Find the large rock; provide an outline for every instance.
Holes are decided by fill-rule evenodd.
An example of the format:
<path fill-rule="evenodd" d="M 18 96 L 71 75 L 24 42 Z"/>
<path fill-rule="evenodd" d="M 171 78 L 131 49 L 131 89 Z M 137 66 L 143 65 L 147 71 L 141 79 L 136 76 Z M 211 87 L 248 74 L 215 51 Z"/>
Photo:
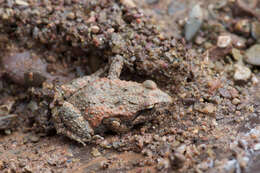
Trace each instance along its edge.
<path fill-rule="evenodd" d="M 185 39 L 188 41 L 192 40 L 196 34 L 199 30 L 203 21 L 203 11 L 199 4 L 196 4 L 192 9 L 189 14 L 189 17 L 185 25 Z"/>
<path fill-rule="evenodd" d="M 254 45 L 246 51 L 246 55 L 245 60 L 246 62 L 253 65 L 260 66 L 260 44 L 255 44 L 257 45 Z"/>

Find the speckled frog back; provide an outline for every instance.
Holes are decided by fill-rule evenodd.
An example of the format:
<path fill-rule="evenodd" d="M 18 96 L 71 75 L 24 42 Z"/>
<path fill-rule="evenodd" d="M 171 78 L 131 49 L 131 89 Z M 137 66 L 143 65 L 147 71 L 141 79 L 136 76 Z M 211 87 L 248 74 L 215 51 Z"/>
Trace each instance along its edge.
<path fill-rule="evenodd" d="M 125 81 L 118 79 L 100 78 L 90 83 L 87 87 L 82 89 L 71 97 L 69 100 L 73 105 L 77 105 L 78 108 L 84 116 L 94 127 L 99 125 L 103 118 L 110 117 L 118 117 L 127 119 L 131 119 L 138 111 L 153 107 L 154 104 L 169 99 L 168 95 L 157 88 L 153 89 L 149 89 L 144 87 L 142 83 L 133 82 L 129 81 Z"/>

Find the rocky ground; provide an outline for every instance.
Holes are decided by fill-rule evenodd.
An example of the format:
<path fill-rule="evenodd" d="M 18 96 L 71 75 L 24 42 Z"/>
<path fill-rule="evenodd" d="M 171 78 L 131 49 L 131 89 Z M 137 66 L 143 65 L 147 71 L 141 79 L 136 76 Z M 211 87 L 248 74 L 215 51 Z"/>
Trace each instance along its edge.
<path fill-rule="evenodd" d="M 191 0 L 142 0 L 94 1 L 62 0 L 58 1 L 14 0 L 0 0 L 0 78 L 0 172 L 83 172 L 231 172 L 259 172 L 260 130 L 260 74 L 259 70 L 260 60 L 260 3 L 256 0 Z M 126 62 L 120 79 L 141 82 L 147 79 L 155 81 L 159 88 L 173 97 L 173 103 L 159 108 L 152 112 L 154 119 L 137 126 L 125 134 L 106 133 L 84 146 L 64 136 L 56 134 L 51 117 L 50 104 L 53 98 L 55 86 L 69 81 L 75 78 L 90 74 L 110 63 L 111 57 L 121 54 Z"/>

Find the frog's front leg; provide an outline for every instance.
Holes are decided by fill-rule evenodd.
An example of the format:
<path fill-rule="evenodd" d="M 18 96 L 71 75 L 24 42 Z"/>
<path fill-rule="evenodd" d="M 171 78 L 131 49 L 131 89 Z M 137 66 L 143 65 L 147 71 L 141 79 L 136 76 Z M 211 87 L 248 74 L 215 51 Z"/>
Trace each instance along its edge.
<path fill-rule="evenodd" d="M 86 142 L 90 141 L 94 133 L 93 129 L 91 127 L 88 122 L 82 116 L 80 111 L 71 104 L 68 102 L 64 101 L 64 103 L 59 108 L 55 108 L 52 110 L 53 118 L 55 123 L 55 127 L 57 131 L 57 133 L 65 135 L 71 138 L 72 139 L 77 141 L 85 145 L 85 141 Z"/>

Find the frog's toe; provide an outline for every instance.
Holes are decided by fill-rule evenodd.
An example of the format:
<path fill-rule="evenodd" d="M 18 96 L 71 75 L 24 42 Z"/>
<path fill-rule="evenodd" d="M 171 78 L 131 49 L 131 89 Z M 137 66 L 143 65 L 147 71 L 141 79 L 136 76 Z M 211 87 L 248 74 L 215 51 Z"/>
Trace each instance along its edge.
<path fill-rule="evenodd" d="M 62 134 L 70 138 L 71 139 L 76 141 L 80 143 L 84 146 L 87 144 L 85 142 L 89 141 L 91 139 L 91 135 L 90 137 L 85 139 L 85 138 L 80 137 L 76 135 L 70 131 L 69 130 L 65 130 L 61 132 Z"/>

